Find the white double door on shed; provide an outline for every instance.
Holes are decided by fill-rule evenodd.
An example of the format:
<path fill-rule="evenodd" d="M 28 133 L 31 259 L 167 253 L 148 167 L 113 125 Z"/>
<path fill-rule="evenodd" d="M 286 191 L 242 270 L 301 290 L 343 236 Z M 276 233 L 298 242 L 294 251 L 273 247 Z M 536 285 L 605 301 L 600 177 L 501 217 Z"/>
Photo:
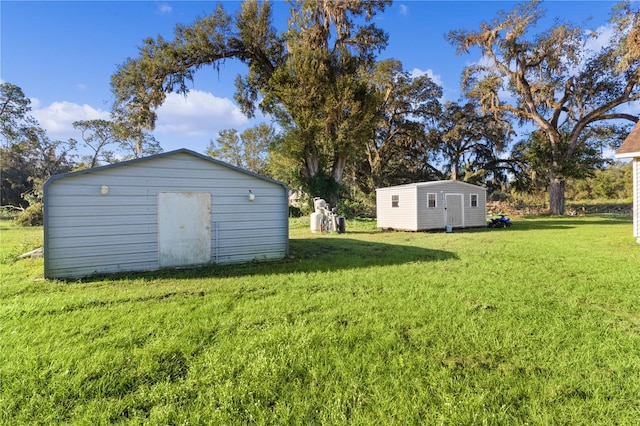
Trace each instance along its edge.
<path fill-rule="evenodd" d="M 188 266 L 209 263 L 211 259 L 211 193 L 185 192 L 180 193 L 172 192 L 158 193 L 158 241 L 159 267 L 173 267 Z"/>
<path fill-rule="evenodd" d="M 462 194 L 445 194 L 445 220 L 445 224 L 454 227 L 459 227 L 464 226 L 463 215 L 464 213 L 463 196 Z"/>

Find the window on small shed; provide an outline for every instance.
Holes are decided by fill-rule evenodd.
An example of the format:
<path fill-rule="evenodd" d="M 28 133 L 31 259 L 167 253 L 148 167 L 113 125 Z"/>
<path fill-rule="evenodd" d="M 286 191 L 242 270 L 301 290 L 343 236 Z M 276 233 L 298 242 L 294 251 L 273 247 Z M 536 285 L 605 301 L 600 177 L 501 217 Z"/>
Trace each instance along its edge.
<path fill-rule="evenodd" d="M 437 194 L 435 193 L 429 193 L 427 194 L 428 204 L 428 208 L 433 208 L 437 207 Z"/>
<path fill-rule="evenodd" d="M 399 195 L 392 195 L 391 202 L 392 200 L 392 208 L 396 208 L 399 207 Z"/>
<path fill-rule="evenodd" d="M 471 194 L 470 197 L 470 207 L 475 208 L 479 207 L 478 206 L 478 194 Z"/>

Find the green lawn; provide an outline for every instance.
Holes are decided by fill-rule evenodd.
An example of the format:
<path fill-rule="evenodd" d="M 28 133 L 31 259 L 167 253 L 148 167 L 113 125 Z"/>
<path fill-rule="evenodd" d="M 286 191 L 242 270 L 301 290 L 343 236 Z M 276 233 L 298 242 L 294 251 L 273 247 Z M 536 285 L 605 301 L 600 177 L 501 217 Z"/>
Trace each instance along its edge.
<path fill-rule="evenodd" d="M 630 217 L 594 217 L 517 219 L 511 229 L 458 231 L 450 233 L 379 232 L 372 223 L 347 221 L 347 234 L 311 235 L 305 222 L 291 222 L 291 257 L 285 261 L 89 279 L 70 283 L 42 280 L 42 260 L 14 260 L 16 255 L 42 244 L 42 228 L 24 229 L 0 221 L 0 424 L 276 424 L 372 425 L 376 424 L 519 425 L 636 425 L 640 416 L 640 249 L 632 235 Z"/>

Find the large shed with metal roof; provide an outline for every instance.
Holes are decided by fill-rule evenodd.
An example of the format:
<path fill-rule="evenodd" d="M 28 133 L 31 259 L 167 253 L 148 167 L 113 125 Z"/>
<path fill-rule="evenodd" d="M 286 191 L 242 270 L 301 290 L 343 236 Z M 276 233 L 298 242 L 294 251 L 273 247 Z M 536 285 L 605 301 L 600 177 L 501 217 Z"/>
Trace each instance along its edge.
<path fill-rule="evenodd" d="M 175 151 L 51 177 L 44 186 L 44 234 L 45 278 L 76 278 L 99 274 L 135 271 L 145 271 L 208 264 L 221 264 L 284 258 L 288 253 L 288 188 L 284 183 L 244 170 L 186 149 Z"/>
<path fill-rule="evenodd" d="M 620 148 L 616 152 L 615 157 L 623 159 L 631 159 L 632 163 L 633 185 L 633 234 L 640 244 L 640 122 L 638 122 L 624 141 Z"/>

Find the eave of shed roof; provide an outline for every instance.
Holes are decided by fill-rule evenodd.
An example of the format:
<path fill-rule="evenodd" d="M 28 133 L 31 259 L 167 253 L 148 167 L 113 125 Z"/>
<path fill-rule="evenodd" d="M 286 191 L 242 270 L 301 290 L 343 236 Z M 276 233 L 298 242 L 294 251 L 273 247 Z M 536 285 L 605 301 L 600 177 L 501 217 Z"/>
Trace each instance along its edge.
<path fill-rule="evenodd" d="M 636 158 L 640 157 L 640 120 L 634 127 L 615 154 L 615 158 Z"/>

